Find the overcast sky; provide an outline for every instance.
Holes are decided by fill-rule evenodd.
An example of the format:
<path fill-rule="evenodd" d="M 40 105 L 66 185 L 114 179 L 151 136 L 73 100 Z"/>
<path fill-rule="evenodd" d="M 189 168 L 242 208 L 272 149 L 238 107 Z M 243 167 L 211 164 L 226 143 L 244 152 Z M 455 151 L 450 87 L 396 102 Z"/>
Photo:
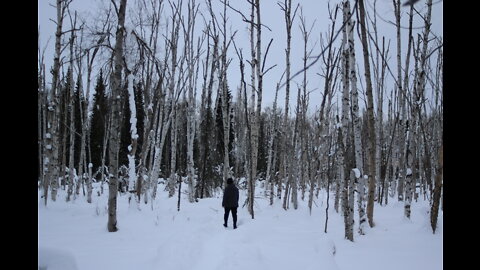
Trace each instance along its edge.
<path fill-rule="evenodd" d="M 275 92 L 275 86 L 285 68 L 285 59 L 286 37 L 284 15 L 276 0 L 263 0 L 261 4 L 261 21 L 271 29 L 262 28 L 262 54 L 264 54 L 269 41 L 274 38 L 268 55 L 266 67 L 278 65 L 264 76 L 263 108 L 272 105 Z M 341 0 L 294 0 L 292 6 L 299 3 L 305 16 L 308 30 L 315 20 L 309 43 L 309 49 L 316 43 L 312 55 L 318 55 L 320 51 L 319 41 L 321 32 L 324 37 L 331 22 L 328 17 L 328 2 L 332 8 L 337 4 L 341 3 Z M 55 24 L 51 21 L 56 19 L 55 0 L 38 0 L 38 23 L 40 31 L 40 48 L 46 47 L 45 56 L 45 62 L 48 71 L 53 62 Z M 387 43 L 390 38 L 390 59 L 389 63 L 393 73 L 396 74 L 396 27 L 382 20 L 395 22 L 392 0 L 377 0 L 377 13 L 381 18 L 377 17 L 379 40 L 384 35 Z M 317 110 L 321 102 L 321 94 L 323 90 L 323 79 L 316 73 L 322 73 L 320 61 L 307 71 L 308 89 L 313 91 L 310 96 L 309 112 L 311 113 Z M 233 31 L 238 30 L 235 38 L 237 45 L 243 49 L 245 59 L 249 59 L 250 49 L 248 30 L 240 15 L 231 10 L 227 10 L 229 21 L 229 28 Z M 299 26 L 299 10 L 292 29 L 291 73 L 293 74 L 302 69 L 303 43 Z M 99 6 L 108 4 L 110 0 L 73 0 L 71 8 L 78 11 L 80 15 L 87 19 L 87 24 L 96 18 L 92 15 L 99 10 Z M 439 37 L 443 37 L 443 0 L 433 0 L 431 33 Z M 229 50 L 229 55 L 232 59 L 228 72 L 230 88 L 234 97 L 240 80 L 239 65 L 233 46 Z M 364 86 L 363 71 L 363 57 L 361 45 L 355 32 L 356 59 L 360 69 L 358 73 Z M 296 101 L 297 84 L 299 87 L 303 76 L 297 76 L 291 84 L 290 105 L 290 110 L 294 109 Z M 244 0 L 230 0 L 230 4 L 248 14 L 249 7 Z M 407 29 L 402 29 L 402 53 L 404 62 L 407 43 Z M 408 27 L 408 7 L 402 7 L 402 26 Z M 423 15 L 426 11 L 425 0 L 421 0 L 414 6 Z M 372 16 L 374 0 L 365 0 L 367 12 Z M 279 93 L 279 106 L 283 107 L 285 95 L 285 87 Z M 394 82 L 388 77 L 387 90 L 391 91 L 394 87 Z M 416 16 L 414 27 L 424 26 L 422 20 Z M 201 6 L 200 10 L 206 12 L 203 0 L 196 0 Z M 340 9 L 336 30 L 340 27 L 342 18 Z M 134 0 L 128 0 L 126 5 L 130 8 L 133 4 Z M 414 37 L 423 29 L 414 29 Z M 203 24 L 197 23 L 196 28 L 201 30 Z M 220 6 L 219 0 L 212 0 L 215 5 Z M 250 67 L 246 67 L 246 75 L 248 79 Z M 336 41 L 341 42 L 341 33 Z M 51 79 L 47 78 L 47 83 L 51 83 Z M 64 29 L 69 29 L 68 22 Z M 352 7 L 356 1 L 351 0 Z M 183 0 L 185 6 L 187 0 Z M 96 82 L 93 77 L 92 83 Z M 168 8 L 163 9 L 168 12 Z"/>

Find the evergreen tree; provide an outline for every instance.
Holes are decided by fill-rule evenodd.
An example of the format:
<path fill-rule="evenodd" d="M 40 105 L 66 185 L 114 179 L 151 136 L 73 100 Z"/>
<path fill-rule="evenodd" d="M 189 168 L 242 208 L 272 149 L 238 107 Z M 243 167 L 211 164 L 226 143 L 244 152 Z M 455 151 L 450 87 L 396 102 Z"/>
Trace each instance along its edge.
<path fill-rule="evenodd" d="M 134 85 L 134 91 L 136 107 L 137 127 L 138 140 L 137 141 L 137 149 L 139 149 L 143 151 L 143 145 L 144 137 L 143 139 L 144 131 L 144 119 L 145 117 L 144 106 L 143 91 L 141 87 L 141 83 L 139 82 L 138 84 Z M 137 166 L 140 160 L 141 151 L 137 150 L 136 153 L 136 164 Z"/>
<path fill-rule="evenodd" d="M 267 115 L 264 113 L 262 113 L 260 118 L 259 129 L 259 143 L 258 147 L 257 166 L 257 174 L 258 174 L 260 178 L 264 178 L 266 173 L 267 165 L 267 157 L 268 155 L 266 147 L 268 144 L 268 139 L 266 135 L 266 126 L 265 124 Z"/>
<path fill-rule="evenodd" d="M 120 107 L 120 115 L 121 119 L 120 126 L 121 133 L 120 137 L 119 160 L 119 167 L 124 166 L 128 167 L 128 154 L 129 152 L 128 147 L 131 143 L 131 135 L 130 131 L 131 127 L 130 120 L 131 115 L 129 105 L 129 100 L 127 88 L 129 83 L 125 79 L 125 84 L 121 94 L 122 95 Z"/>
<path fill-rule="evenodd" d="M 223 162 L 223 158 L 224 152 L 223 154 L 224 144 L 223 138 L 224 138 L 223 115 L 221 106 L 222 102 L 222 98 L 219 94 L 216 104 L 215 109 L 215 149 L 215 164 L 220 164 Z"/>
<path fill-rule="evenodd" d="M 179 134 L 177 140 L 177 157 L 176 168 L 178 174 L 185 177 L 187 174 L 187 135 L 186 137 L 187 131 L 187 102 L 180 102 L 178 105 L 178 110 L 179 114 L 177 115 L 178 119 L 177 134 Z"/>
<path fill-rule="evenodd" d="M 107 98 L 105 92 L 106 86 L 104 82 L 102 69 L 100 70 L 100 74 L 97 80 L 94 97 L 92 111 L 91 126 L 90 135 L 91 161 L 93 165 L 93 172 L 96 172 L 101 165 L 102 161 L 104 139 L 106 124 L 107 126 L 108 116 Z M 106 155 L 105 160 L 108 160 L 108 155 Z"/>
<path fill-rule="evenodd" d="M 223 165 L 224 153 L 224 128 L 223 124 L 222 97 L 220 91 L 222 90 L 219 88 L 218 96 L 215 108 L 215 147 L 213 155 L 214 159 L 214 166 L 218 166 Z M 233 150 L 234 134 L 232 127 L 233 114 L 230 114 L 230 127 L 229 131 L 230 133 L 228 145 L 228 150 L 230 154 Z M 222 181 L 222 172 L 215 172 L 215 187 L 220 186 Z M 228 88 L 227 93 L 227 111 L 231 111 L 231 101 L 232 99 L 231 92 Z M 229 155 L 229 162 L 233 161 L 233 157 Z M 232 163 L 229 165 L 231 166 L 234 164 Z"/>
<path fill-rule="evenodd" d="M 81 135 L 82 129 L 82 122 L 81 118 L 82 116 L 80 108 L 80 106 L 84 106 L 85 102 L 85 100 L 84 99 L 80 97 L 81 85 L 80 86 L 81 81 L 77 80 L 75 91 L 74 101 L 75 119 L 75 129 L 76 133 L 75 136 L 74 157 L 74 164 L 79 164 L 80 160 Z"/>
<path fill-rule="evenodd" d="M 212 195 L 210 191 L 213 186 L 211 185 L 214 173 L 213 164 L 213 154 L 215 148 L 213 142 L 216 140 L 211 136 L 211 132 L 214 128 L 213 125 L 213 116 L 212 111 L 208 106 L 205 110 L 205 115 L 204 119 L 201 119 L 199 130 L 202 143 L 199 147 L 203 147 L 203 152 L 199 151 L 198 160 L 194 163 L 198 165 L 199 171 L 199 180 L 197 183 L 197 197 L 203 198 L 204 196 L 209 197 Z"/>

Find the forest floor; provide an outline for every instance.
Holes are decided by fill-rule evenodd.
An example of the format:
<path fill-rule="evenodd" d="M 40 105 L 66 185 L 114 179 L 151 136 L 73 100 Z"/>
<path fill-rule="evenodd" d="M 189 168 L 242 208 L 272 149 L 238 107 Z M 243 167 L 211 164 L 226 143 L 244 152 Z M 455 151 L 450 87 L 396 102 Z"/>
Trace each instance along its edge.
<path fill-rule="evenodd" d="M 242 207 L 246 197 L 245 191 L 240 190 L 240 206 L 238 210 L 238 229 L 234 230 L 230 216 L 228 228 L 223 227 L 223 209 L 221 205 L 221 192 L 214 198 L 202 199 L 193 204 L 188 203 L 186 195 L 182 193 L 181 210 L 177 211 L 178 194 L 170 199 L 160 184 L 155 202 L 146 204 L 140 202 L 140 211 L 135 204 L 128 205 L 128 194 L 120 194 L 117 203 L 117 232 L 111 233 L 107 231 L 107 211 L 108 189 L 100 197 L 95 190 L 91 205 L 82 196 L 71 202 L 65 202 L 66 192 L 60 191 L 56 202 L 49 201 L 46 207 L 38 193 L 38 269 L 59 270 L 132 270 L 136 269 L 189 270 L 244 270 L 248 269 L 279 270 L 303 269 L 308 270 L 365 270 L 437 270 L 443 268 L 443 211 L 439 215 L 439 227 L 435 235 L 431 231 L 428 201 L 419 200 L 412 203 L 411 220 L 403 217 L 403 204 L 391 198 L 387 206 L 376 204 L 374 213 L 375 227 L 366 229 L 365 235 L 358 235 L 358 215 L 355 210 L 355 226 L 354 243 L 344 239 L 343 217 L 333 209 L 334 196 L 330 193 L 330 201 L 327 233 L 324 232 L 326 216 L 326 194 L 322 190 L 316 199 L 310 216 L 307 204 L 308 193 L 305 194 L 305 201 L 300 200 L 298 209 L 283 210 L 281 200 L 271 206 L 262 194 L 257 194 L 255 204 L 255 219 L 251 218 L 246 207 Z M 256 191 L 263 192 L 258 186 Z"/>

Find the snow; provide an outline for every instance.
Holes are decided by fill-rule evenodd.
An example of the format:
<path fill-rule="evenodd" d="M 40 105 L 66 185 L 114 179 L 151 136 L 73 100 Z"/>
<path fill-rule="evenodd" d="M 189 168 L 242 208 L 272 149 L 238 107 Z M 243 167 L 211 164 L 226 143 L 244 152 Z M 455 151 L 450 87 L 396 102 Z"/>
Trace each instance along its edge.
<path fill-rule="evenodd" d="M 299 209 L 283 210 L 281 202 L 277 198 L 273 206 L 269 206 L 269 199 L 264 197 L 260 188 L 256 189 L 255 219 L 251 219 L 246 207 L 238 209 L 238 229 L 233 230 L 231 216 L 227 228 L 223 227 L 223 209 L 221 205 L 221 191 L 214 198 L 200 199 L 198 203 L 190 204 L 186 195 L 182 193 L 181 211 L 177 212 L 177 195 L 169 199 L 163 185 L 159 183 L 157 199 L 147 205 L 141 199 L 140 210 L 128 206 L 128 194 L 119 194 L 117 208 L 118 231 L 113 233 L 107 231 L 107 211 L 108 189 L 100 196 L 94 196 L 90 205 L 83 196 L 69 203 L 61 199 L 67 192 L 59 189 L 59 199 L 55 202 L 49 201 L 45 208 L 40 190 L 38 196 L 38 228 L 39 268 L 74 270 L 109 270 L 153 269 L 172 270 L 242 270 L 249 269 L 282 270 L 298 269 L 319 270 L 357 270 L 361 269 L 378 270 L 431 270 L 442 269 L 443 215 L 440 211 L 437 233 L 433 234 L 430 225 L 428 201 L 420 201 L 412 204 L 411 220 L 403 217 L 403 203 L 390 199 L 387 206 L 376 205 L 374 217 L 376 226 L 372 228 L 367 226 L 365 236 L 357 235 L 358 220 L 355 220 L 354 243 L 344 239 L 343 217 L 332 209 L 334 197 L 331 193 L 328 223 L 328 233 L 324 233 L 326 194 L 323 189 L 315 201 L 311 216 L 307 207 L 308 201 L 299 200 Z M 246 191 L 240 189 L 240 206 L 246 200 Z M 100 188 L 99 183 L 94 183 L 94 195 Z"/>
<path fill-rule="evenodd" d="M 72 252 L 61 249 L 48 247 L 40 247 L 39 245 L 38 252 L 38 266 L 39 270 L 43 269 L 54 270 L 78 270 L 74 256 Z"/>
<path fill-rule="evenodd" d="M 138 138 L 136 124 L 137 124 L 136 111 L 133 86 L 133 75 L 129 73 L 128 78 L 128 88 L 129 104 L 130 114 L 131 114 L 130 118 L 131 130 L 131 136 L 133 139 Z"/>
<path fill-rule="evenodd" d="M 357 179 L 360 178 L 361 174 L 359 169 L 357 168 L 353 168 L 355 169 L 351 169 L 354 171 L 355 175 L 355 176 Z"/>

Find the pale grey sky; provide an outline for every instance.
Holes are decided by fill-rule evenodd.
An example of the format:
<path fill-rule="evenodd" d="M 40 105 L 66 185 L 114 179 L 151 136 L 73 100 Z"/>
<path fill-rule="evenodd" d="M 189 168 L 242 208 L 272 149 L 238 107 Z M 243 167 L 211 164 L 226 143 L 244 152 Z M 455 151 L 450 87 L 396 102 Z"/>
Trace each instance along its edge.
<path fill-rule="evenodd" d="M 262 23 L 268 26 L 272 31 L 262 28 L 262 54 L 264 54 L 269 41 L 274 38 L 268 56 L 266 66 L 278 65 L 264 76 L 263 108 L 272 105 L 275 92 L 275 86 L 285 68 L 285 58 L 286 36 L 284 16 L 276 0 L 266 0 L 261 3 Z M 340 4 L 342 0 L 294 0 L 292 7 L 299 3 L 305 16 L 308 29 L 315 19 L 316 22 L 309 41 L 310 47 L 317 43 L 312 55 L 317 55 L 320 51 L 319 43 L 320 33 L 325 34 L 330 24 L 327 7 L 328 2 L 333 9 L 336 4 Z M 40 30 L 40 48 L 45 47 L 48 39 L 50 39 L 46 50 L 46 65 L 48 71 L 53 61 L 53 50 L 55 26 L 51 19 L 56 20 L 56 9 L 50 5 L 55 5 L 55 0 L 38 0 L 38 23 Z M 392 0 L 377 0 L 377 14 L 382 17 L 377 19 L 379 39 L 384 35 L 387 43 L 390 38 L 390 59 L 389 63 L 393 73 L 396 74 L 396 30 L 395 26 L 381 20 L 395 21 L 394 17 Z M 316 73 L 322 73 L 320 61 L 308 70 L 308 88 L 313 91 L 310 95 L 309 113 L 317 110 L 321 102 L 321 94 L 323 90 L 323 79 Z M 240 15 L 231 10 L 227 10 L 231 31 L 237 30 L 236 39 L 237 45 L 243 49 L 245 59 L 249 58 L 250 47 L 247 26 L 242 20 Z M 293 74 L 302 69 L 303 43 L 299 26 L 299 11 L 292 28 L 291 72 Z M 99 5 L 109 4 L 110 0 L 73 0 L 71 6 L 72 10 L 78 10 L 79 14 L 87 19 L 87 23 L 94 19 L 91 14 L 99 9 Z M 443 0 L 435 0 L 432 9 L 432 33 L 439 37 L 443 37 Z M 230 88 L 235 97 L 240 78 L 238 61 L 232 45 L 228 56 L 233 59 L 228 71 Z M 300 85 L 303 76 L 297 76 L 291 84 L 290 103 L 290 112 L 294 109 L 296 101 L 297 84 Z M 363 56 L 360 41 L 356 39 L 356 57 L 358 65 L 361 70 L 358 73 L 364 86 L 363 71 Z M 230 0 L 230 4 L 248 14 L 249 7 L 244 0 Z M 402 38 L 403 62 L 407 45 L 407 29 L 402 29 Z M 402 26 L 408 27 L 407 7 L 402 7 Z M 423 15 L 426 11 L 425 0 L 420 0 L 415 6 Z M 281 89 L 278 98 L 278 106 L 283 107 L 285 95 L 285 88 Z M 365 0 L 367 12 L 373 15 L 372 8 L 375 0 Z M 388 74 L 387 91 L 391 91 L 395 85 Z M 423 26 L 421 19 L 416 15 L 413 26 Z M 340 9 L 337 20 L 336 29 L 341 26 L 342 15 Z M 197 30 L 204 27 L 200 17 L 196 26 Z M 201 10 L 205 10 L 204 1 L 196 0 L 202 6 Z M 127 6 L 132 7 L 134 0 L 128 0 Z M 249 69 L 247 65 L 245 77 L 249 79 Z M 168 2 L 165 1 L 165 12 L 169 11 Z M 423 29 L 414 29 L 414 37 L 418 33 Z M 215 5 L 220 6 L 219 0 L 212 0 Z M 336 42 L 341 42 L 341 34 L 340 34 Z M 64 29 L 69 29 L 68 20 Z M 352 8 L 355 1 L 351 0 Z M 91 83 L 96 83 L 94 78 Z M 183 0 L 185 6 L 187 0 Z"/>

